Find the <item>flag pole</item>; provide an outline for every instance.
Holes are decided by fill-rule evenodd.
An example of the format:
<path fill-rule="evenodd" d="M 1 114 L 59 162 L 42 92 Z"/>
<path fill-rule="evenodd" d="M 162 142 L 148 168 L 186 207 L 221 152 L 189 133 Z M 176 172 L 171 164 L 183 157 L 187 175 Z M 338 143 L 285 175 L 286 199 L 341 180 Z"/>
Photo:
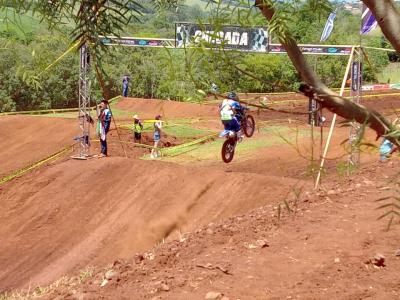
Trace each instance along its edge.
<path fill-rule="evenodd" d="M 319 185 L 321 177 L 321 175 L 324 165 L 326 157 L 329 147 L 336 121 L 337 115 L 338 114 L 334 114 L 331 124 L 324 151 L 323 156 L 322 156 L 319 170 L 315 184 L 315 189 L 317 189 Z M 348 77 L 349 72 L 355 49 L 354 45 L 351 51 L 346 69 L 343 79 L 341 89 L 339 95 L 343 96 L 344 91 L 347 77 Z"/>
<path fill-rule="evenodd" d="M 332 32 L 337 12 L 337 7 L 335 10 L 329 14 L 329 15 L 320 38 L 320 42 L 324 42 L 328 39 Z M 320 104 L 319 106 L 318 110 L 319 114 L 314 115 L 314 119 L 316 116 L 318 119 L 317 123 L 320 127 L 320 133 L 319 154 L 319 159 L 321 163 L 323 156 L 323 131 L 322 112 L 322 108 Z M 314 159 L 314 124 L 312 124 L 311 129 L 311 145 L 312 149 L 311 150 L 312 170 L 313 180 L 315 180 Z M 318 67 L 318 57 L 316 55 L 314 63 L 314 72 L 317 73 Z M 319 173 L 318 175 L 320 175 L 320 171 Z"/>

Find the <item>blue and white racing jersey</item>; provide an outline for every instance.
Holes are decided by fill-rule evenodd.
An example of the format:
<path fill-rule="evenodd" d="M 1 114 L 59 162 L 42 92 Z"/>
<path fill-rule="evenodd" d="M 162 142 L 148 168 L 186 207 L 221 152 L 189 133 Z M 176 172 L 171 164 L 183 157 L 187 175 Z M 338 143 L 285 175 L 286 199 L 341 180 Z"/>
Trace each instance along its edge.
<path fill-rule="evenodd" d="M 220 106 L 220 110 L 221 120 L 232 120 L 235 114 L 235 109 L 240 109 L 240 104 L 236 101 L 229 99 L 224 99 L 221 105 Z"/>

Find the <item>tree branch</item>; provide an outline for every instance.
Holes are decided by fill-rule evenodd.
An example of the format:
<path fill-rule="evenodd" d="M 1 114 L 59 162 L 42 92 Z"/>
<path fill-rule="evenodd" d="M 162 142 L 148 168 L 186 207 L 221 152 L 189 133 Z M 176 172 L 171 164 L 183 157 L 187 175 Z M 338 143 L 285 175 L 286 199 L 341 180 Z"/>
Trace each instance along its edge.
<path fill-rule="evenodd" d="M 377 137 L 387 134 L 391 129 L 391 123 L 379 113 L 362 105 L 357 104 L 340 96 L 332 91 L 324 84 L 320 80 L 312 68 L 309 67 L 305 58 L 296 42 L 289 32 L 285 31 L 279 38 L 281 44 L 282 44 L 294 66 L 304 82 L 314 87 L 319 99 L 318 100 L 322 105 L 325 108 L 348 120 L 353 120 L 362 124 L 366 124 L 377 133 Z M 260 10 L 264 17 L 269 21 L 273 20 L 275 13 L 274 6 L 263 0 L 256 0 L 255 4 Z M 399 143 L 394 137 L 389 139 L 399 145 Z"/>

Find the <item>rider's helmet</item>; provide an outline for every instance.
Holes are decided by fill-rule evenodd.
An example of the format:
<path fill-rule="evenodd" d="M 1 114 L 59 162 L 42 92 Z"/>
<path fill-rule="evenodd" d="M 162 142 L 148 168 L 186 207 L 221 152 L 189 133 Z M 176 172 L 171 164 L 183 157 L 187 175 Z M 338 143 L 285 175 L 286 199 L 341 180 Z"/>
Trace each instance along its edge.
<path fill-rule="evenodd" d="M 239 100 L 239 98 L 236 93 L 232 91 L 233 92 L 229 92 L 227 96 L 227 98 L 232 100 L 237 101 Z"/>

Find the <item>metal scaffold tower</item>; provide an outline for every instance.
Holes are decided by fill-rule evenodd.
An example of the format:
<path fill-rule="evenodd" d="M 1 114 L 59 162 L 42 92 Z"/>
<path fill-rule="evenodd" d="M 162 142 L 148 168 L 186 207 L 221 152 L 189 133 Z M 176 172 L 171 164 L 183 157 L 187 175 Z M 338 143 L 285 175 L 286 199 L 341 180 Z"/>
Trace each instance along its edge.
<path fill-rule="evenodd" d="M 351 81 L 350 96 L 353 101 L 358 104 L 361 104 L 362 98 L 362 49 L 362 47 L 355 48 L 354 54 L 352 58 L 351 73 Z M 362 137 L 362 126 L 358 122 L 352 121 L 350 125 L 349 144 L 350 150 L 348 161 L 349 165 L 349 169 L 358 165 L 360 161 L 360 140 Z"/>
<path fill-rule="evenodd" d="M 81 134 L 78 138 L 79 142 L 79 147 L 77 155 L 74 156 L 74 158 L 81 159 L 87 159 L 90 153 L 90 77 L 90 55 L 89 50 L 86 44 L 83 44 L 80 49 L 80 60 L 79 83 L 79 116 L 78 114 L 80 133 Z"/>

